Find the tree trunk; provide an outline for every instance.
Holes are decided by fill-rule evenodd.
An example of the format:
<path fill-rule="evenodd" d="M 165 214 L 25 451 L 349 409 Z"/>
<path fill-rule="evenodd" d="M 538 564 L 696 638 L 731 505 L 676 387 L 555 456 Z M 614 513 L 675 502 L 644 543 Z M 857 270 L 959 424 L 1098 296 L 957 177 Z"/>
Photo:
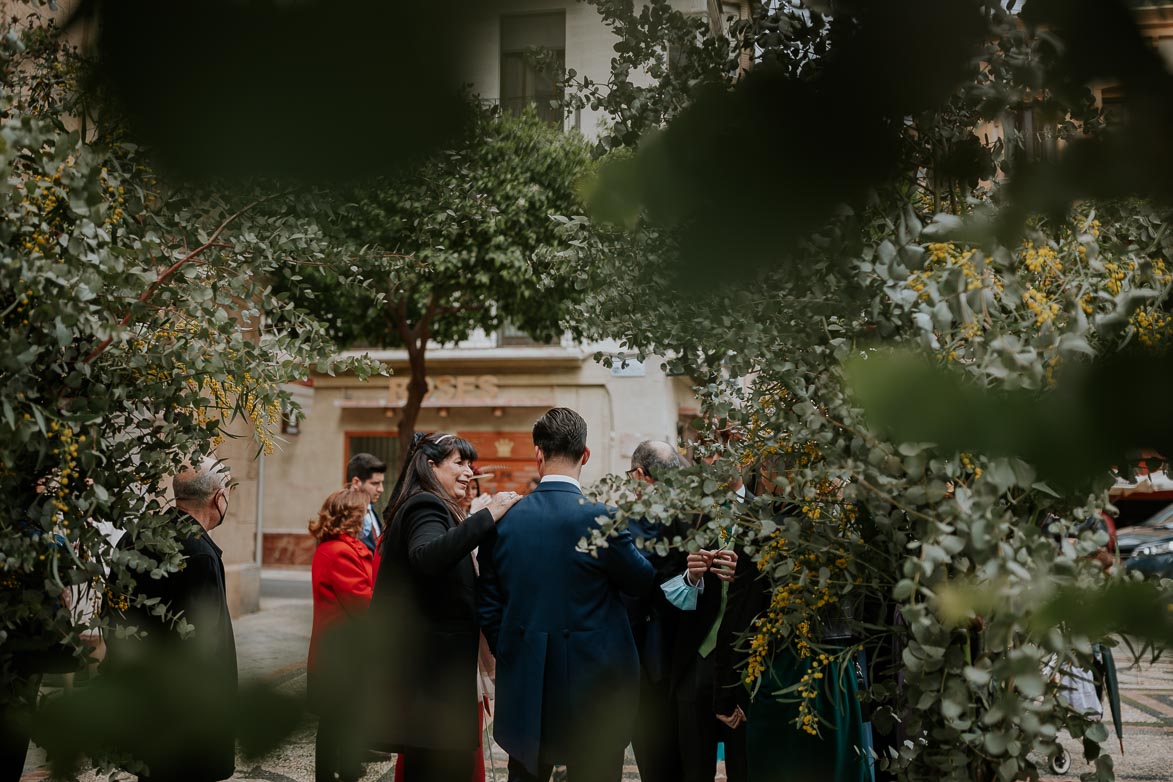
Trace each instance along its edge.
<path fill-rule="evenodd" d="M 433 293 L 426 310 L 418 323 L 413 326 L 409 322 L 406 297 L 390 305 L 391 313 L 407 351 L 410 377 L 407 387 L 407 397 L 397 426 L 399 466 L 406 460 L 423 402 L 428 390 L 427 379 L 426 353 L 431 323 L 435 315 L 439 296 Z"/>
<path fill-rule="evenodd" d="M 424 398 L 427 392 L 426 359 L 426 340 L 423 344 L 409 342 L 407 347 L 410 377 L 407 387 L 407 398 L 401 413 L 398 425 L 399 464 L 402 465 L 407 456 Z"/>

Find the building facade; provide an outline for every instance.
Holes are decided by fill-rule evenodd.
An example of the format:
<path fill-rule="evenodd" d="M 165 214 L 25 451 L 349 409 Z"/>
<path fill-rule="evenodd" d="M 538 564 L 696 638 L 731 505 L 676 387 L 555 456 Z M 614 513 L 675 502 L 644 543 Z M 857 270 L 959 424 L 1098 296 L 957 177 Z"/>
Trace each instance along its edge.
<path fill-rule="evenodd" d="M 659 361 L 617 363 L 611 369 L 594 360 L 595 346 L 563 345 L 493 346 L 487 339 L 482 347 L 431 348 L 428 354 L 430 390 L 417 423 L 417 431 L 448 431 L 470 440 L 478 451 L 477 467 L 492 475 L 482 480 L 482 491 L 527 490 L 530 479 L 537 476 L 531 433 L 533 422 L 550 407 L 565 406 L 579 411 L 588 423 L 591 456 L 583 472 L 584 484 L 627 469 L 635 446 L 645 438 L 674 442 L 697 413 L 688 381 L 664 374 Z M 389 462 L 385 503 L 399 471 L 397 425 L 406 394 L 407 364 L 405 351 L 370 352 L 393 374 L 364 381 L 352 376 L 316 376 L 300 391 L 306 411 L 277 453 L 265 458 L 262 514 L 264 565 L 303 566 L 311 562 L 314 544 L 305 527 L 327 495 L 344 484 L 346 463 L 355 452 L 371 452 Z"/>

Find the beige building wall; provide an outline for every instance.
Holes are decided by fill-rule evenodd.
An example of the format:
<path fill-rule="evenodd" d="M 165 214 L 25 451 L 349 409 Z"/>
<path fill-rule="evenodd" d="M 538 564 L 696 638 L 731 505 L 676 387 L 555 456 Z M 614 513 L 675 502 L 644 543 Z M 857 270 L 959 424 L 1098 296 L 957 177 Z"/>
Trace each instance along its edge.
<path fill-rule="evenodd" d="M 566 25 L 565 65 L 580 75 L 603 84 L 607 81 L 616 40 L 593 6 L 576 0 L 487 0 L 477 4 L 467 26 L 467 38 L 462 45 L 465 65 L 473 93 L 487 100 L 498 100 L 500 96 L 500 35 L 502 15 L 536 13 L 560 10 L 565 11 Z M 590 140 L 597 140 L 603 117 L 589 108 L 570 116 L 565 126 L 579 130 Z M 674 0 L 673 5 L 680 10 L 692 14 L 705 14 L 707 7 L 707 0 Z"/>
<path fill-rule="evenodd" d="M 229 507 L 222 525 L 209 534 L 223 551 L 229 608 L 233 616 L 259 610 L 261 565 L 258 553 L 257 518 L 257 495 L 259 463 L 257 457 L 257 444 L 248 427 L 240 421 L 228 428 L 237 437 L 226 437 L 215 453 L 230 469 L 234 485 L 230 495 Z"/>
<path fill-rule="evenodd" d="M 657 359 L 612 370 L 593 361 L 594 350 L 581 347 L 437 348 L 429 351 L 429 377 L 474 379 L 489 376 L 495 380 L 496 393 L 486 396 L 479 392 L 445 403 L 442 391 L 430 395 L 417 423 L 417 430 L 458 432 L 473 439 L 480 453 L 479 466 L 506 465 L 485 489 L 521 487 L 536 470 L 529 433 L 535 420 L 551 406 L 568 406 L 580 412 L 588 423 L 588 445 L 593 453 L 582 474 L 587 486 L 608 474 L 625 472 L 636 444 L 647 438 L 676 443 L 682 399 L 691 399 L 685 380 L 664 375 Z M 406 361 L 400 350 L 371 353 L 397 374 L 362 381 L 352 376 L 314 376 L 312 398 L 297 435 L 289 435 L 276 454 L 265 458 L 263 517 L 265 565 L 308 565 L 314 547 L 305 527 L 328 494 L 343 485 L 348 435 L 395 435 L 400 397 L 392 390 L 392 383 L 405 379 Z M 386 491 L 390 492 L 396 476 L 388 474 Z"/>

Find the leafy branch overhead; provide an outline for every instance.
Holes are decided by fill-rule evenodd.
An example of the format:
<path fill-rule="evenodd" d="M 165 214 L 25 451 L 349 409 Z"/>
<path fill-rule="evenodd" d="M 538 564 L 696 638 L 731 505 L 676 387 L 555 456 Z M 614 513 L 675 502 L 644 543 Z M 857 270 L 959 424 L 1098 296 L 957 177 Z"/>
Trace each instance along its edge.
<path fill-rule="evenodd" d="M 0 341 L 0 489 L 4 497 L 0 573 L 0 668 L 6 683 L 50 667 L 76 666 L 92 651 L 82 635 L 108 630 L 109 616 L 96 610 L 103 602 L 140 604 L 135 582 L 181 569 L 176 529 L 163 512 L 167 479 L 181 463 L 242 441 L 242 454 L 273 450 L 282 412 L 297 408 L 281 384 L 307 377 L 310 369 L 370 371 L 365 362 L 341 362 L 321 326 L 272 292 L 269 281 L 285 264 L 320 258 L 323 237 L 314 224 L 292 218 L 294 198 L 284 189 L 179 186 L 160 179 L 138 147 L 124 142 L 115 115 L 90 116 L 76 89 L 84 65 L 73 50 L 34 20 L 31 26 L 8 21 L 0 58 L 3 80 L 0 157 L 5 173 L 0 199 Z M 192 625 L 165 604 L 149 607 L 190 633 Z M 115 551 L 116 532 L 131 542 Z M 5 687 L 4 704 L 15 694 Z"/>
<path fill-rule="evenodd" d="M 580 280 L 561 227 L 564 214 L 579 214 L 578 185 L 592 167 L 589 150 L 580 136 L 549 127 L 532 109 L 515 118 L 477 105 L 469 110 L 477 119 L 463 142 L 393 176 L 336 188 L 322 195 L 334 214 L 322 223 L 330 249 L 324 266 L 287 269 L 285 281 L 305 292 L 293 299 L 324 321 L 341 345 L 356 347 L 403 347 L 408 353 L 409 393 L 398 427 L 401 447 L 409 443 L 426 388 L 428 342 L 449 344 L 468 338 L 477 328 L 491 333 L 509 325 L 541 341 L 557 340 L 573 324 L 567 320 L 568 308 L 582 297 Z"/>

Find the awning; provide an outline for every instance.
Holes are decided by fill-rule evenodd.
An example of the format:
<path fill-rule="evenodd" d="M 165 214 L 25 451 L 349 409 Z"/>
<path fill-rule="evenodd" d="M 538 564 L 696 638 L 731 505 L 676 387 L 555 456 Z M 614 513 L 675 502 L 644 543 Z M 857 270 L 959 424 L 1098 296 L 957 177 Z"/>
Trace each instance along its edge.
<path fill-rule="evenodd" d="M 1173 497 L 1173 480 L 1164 470 L 1136 476 L 1131 482 L 1119 478 L 1109 491 L 1110 496 L 1114 498 L 1124 498 L 1133 497 L 1138 499 L 1159 498 L 1165 498 L 1165 494 L 1169 493 Z"/>

